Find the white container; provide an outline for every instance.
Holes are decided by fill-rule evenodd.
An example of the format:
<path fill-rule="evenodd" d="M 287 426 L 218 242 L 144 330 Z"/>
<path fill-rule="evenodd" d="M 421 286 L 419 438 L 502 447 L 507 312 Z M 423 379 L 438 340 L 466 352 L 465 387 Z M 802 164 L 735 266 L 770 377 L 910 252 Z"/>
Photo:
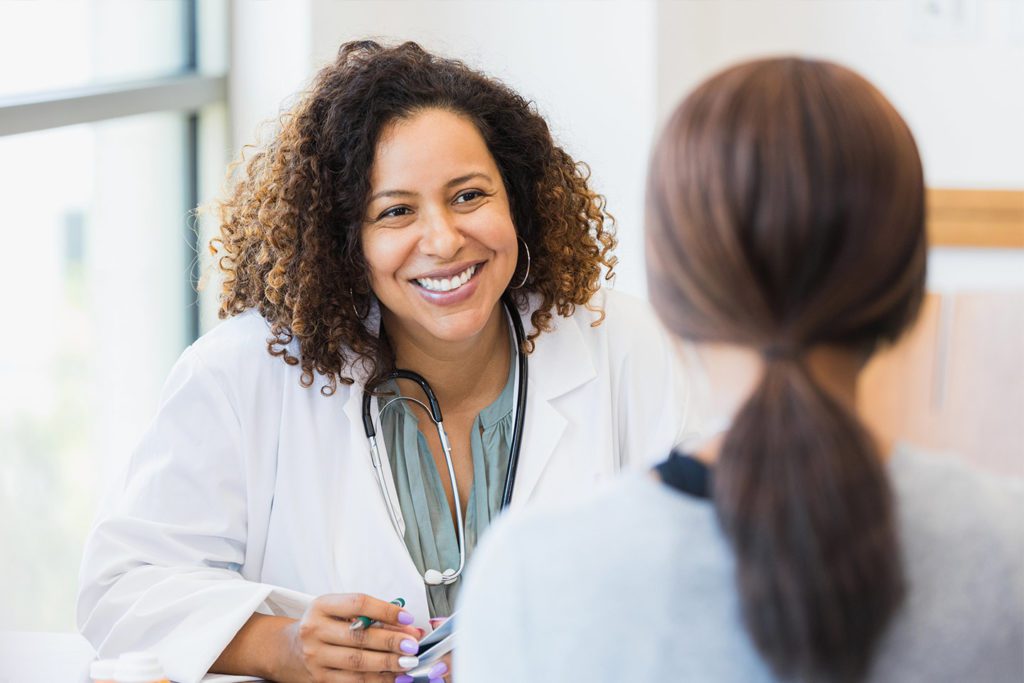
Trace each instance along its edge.
<path fill-rule="evenodd" d="M 122 654 L 117 662 L 114 680 L 118 683 L 169 683 L 164 675 L 163 669 L 156 655 L 146 652 L 131 652 Z"/>
<path fill-rule="evenodd" d="M 117 660 L 112 659 L 93 661 L 90 667 L 90 677 L 94 683 L 115 683 L 115 672 Z"/>

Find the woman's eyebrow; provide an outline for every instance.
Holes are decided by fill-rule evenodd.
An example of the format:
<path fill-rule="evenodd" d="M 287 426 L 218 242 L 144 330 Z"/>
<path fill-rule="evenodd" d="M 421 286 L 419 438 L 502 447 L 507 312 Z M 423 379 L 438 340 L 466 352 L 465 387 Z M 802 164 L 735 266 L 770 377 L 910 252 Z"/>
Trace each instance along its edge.
<path fill-rule="evenodd" d="M 410 197 L 417 196 L 417 193 L 406 190 L 385 190 L 374 194 L 370 197 L 369 202 L 373 202 L 377 199 L 387 197 Z"/>
<path fill-rule="evenodd" d="M 481 178 L 491 183 L 491 177 L 487 174 L 482 172 L 476 171 L 456 177 L 448 181 L 445 185 L 447 189 L 464 183 L 475 178 Z M 372 202 L 380 198 L 391 197 L 413 197 L 418 196 L 418 193 L 407 190 L 399 190 L 385 190 L 375 193 L 370 197 L 369 202 Z"/>
<path fill-rule="evenodd" d="M 451 179 L 446 183 L 446 187 L 449 188 L 462 184 L 474 178 L 481 178 L 489 182 L 491 181 L 490 176 L 482 172 L 473 172 Z"/>

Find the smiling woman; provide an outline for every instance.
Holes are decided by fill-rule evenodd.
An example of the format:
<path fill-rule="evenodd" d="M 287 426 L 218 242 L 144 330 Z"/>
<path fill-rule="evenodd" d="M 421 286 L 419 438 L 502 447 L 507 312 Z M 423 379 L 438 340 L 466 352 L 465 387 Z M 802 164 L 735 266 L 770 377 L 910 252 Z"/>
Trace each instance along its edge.
<path fill-rule="evenodd" d="M 587 171 L 554 142 L 543 118 L 524 97 L 457 61 L 439 58 L 410 43 L 394 47 L 360 42 L 345 44 L 282 124 L 274 141 L 251 156 L 230 196 L 220 204 L 221 231 L 214 245 L 226 276 L 221 299 L 222 324 L 187 350 L 171 374 L 157 419 L 133 456 L 123 487 L 93 530 L 84 559 L 79 604 L 80 627 L 105 657 L 137 649 L 157 650 L 174 681 L 195 681 L 209 670 L 256 675 L 278 681 L 412 681 L 406 673 L 418 666 L 416 637 L 456 609 L 462 564 L 503 507 L 577 498 L 626 465 L 650 463 L 680 440 L 686 420 L 685 385 L 666 336 L 647 306 L 599 286 L 614 265 L 612 226 L 601 197 L 587 185 Z M 422 399 L 438 407 L 437 425 L 415 406 Z M 379 627 L 350 630 L 359 615 L 381 622 Z M 432 679 L 446 676 L 441 661 L 428 672 Z"/>
<path fill-rule="evenodd" d="M 509 88 L 455 61 L 438 58 L 412 43 L 386 49 L 368 40 L 343 44 L 335 63 L 320 72 L 308 96 L 283 118 L 281 132 L 268 147 L 257 151 L 247 163 L 247 177 L 221 206 L 222 231 L 215 245 L 227 276 L 220 315 L 224 317 L 255 308 L 271 323 L 275 336 L 270 352 L 301 365 L 307 387 L 321 374 L 324 394 L 335 391 L 338 383 L 352 384 L 357 364 L 375 381 L 395 364 L 394 350 L 363 320 L 380 298 L 372 286 L 364 242 L 380 229 L 438 218 L 414 209 L 407 200 L 422 192 L 424 181 L 438 183 L 435 164 L 442 157 L 461 168 L 440 181 L 469 210 L 477 208 L 464 194 L 473 184 L 447 185 L 467 173 L 487 174 L 490 193 L 501 192 L 509 239 L 522 239 L 522 259 L 530 252 L 530 278 L 511 295 L 525 309 L 531 293 L 539 296 L 538 305 L 532 306 L 530 342 L 552 327 L 552 314 L 571 316 L 576 306 L 588 305 L 599 288 L 602 269 L 611 277 L 615 240 L 604 199 L 587 186 L 588 170 L 554 143 L 546 123 L 531 103 Z M 302 353 L 294 356 L 287 347 L 296 340 Z M 430 200 L 435 201 L 438 187 L 430 187 Z"/>

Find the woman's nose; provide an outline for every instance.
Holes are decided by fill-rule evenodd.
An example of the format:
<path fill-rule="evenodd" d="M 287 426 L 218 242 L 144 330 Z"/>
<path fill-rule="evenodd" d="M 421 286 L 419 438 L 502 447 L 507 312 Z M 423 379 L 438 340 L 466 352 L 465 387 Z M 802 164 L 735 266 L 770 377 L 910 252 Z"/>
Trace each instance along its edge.
<path fill-rule="evenodd" d="M 424 233 L 421 240 L 420 247 L 423 252 L 441 259 L 449 259 L 454 257 L 465 243 L 465 237 L 456 224 L 455 217 L 444 211 L 436 211 L 426 216 Z"/>

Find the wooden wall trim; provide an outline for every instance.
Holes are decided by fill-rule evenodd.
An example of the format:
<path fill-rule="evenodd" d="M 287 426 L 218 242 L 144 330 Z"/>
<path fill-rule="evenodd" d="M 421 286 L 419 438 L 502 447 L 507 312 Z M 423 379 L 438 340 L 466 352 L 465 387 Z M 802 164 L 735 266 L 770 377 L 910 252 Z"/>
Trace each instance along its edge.
<path fill-rule="evenodd" d="M 1024 190 L 980 190 L 931 188 L 927 190 L 928 232 L 931 246 L 961 246 L 1011 248 L 1024 248 Z"/>

